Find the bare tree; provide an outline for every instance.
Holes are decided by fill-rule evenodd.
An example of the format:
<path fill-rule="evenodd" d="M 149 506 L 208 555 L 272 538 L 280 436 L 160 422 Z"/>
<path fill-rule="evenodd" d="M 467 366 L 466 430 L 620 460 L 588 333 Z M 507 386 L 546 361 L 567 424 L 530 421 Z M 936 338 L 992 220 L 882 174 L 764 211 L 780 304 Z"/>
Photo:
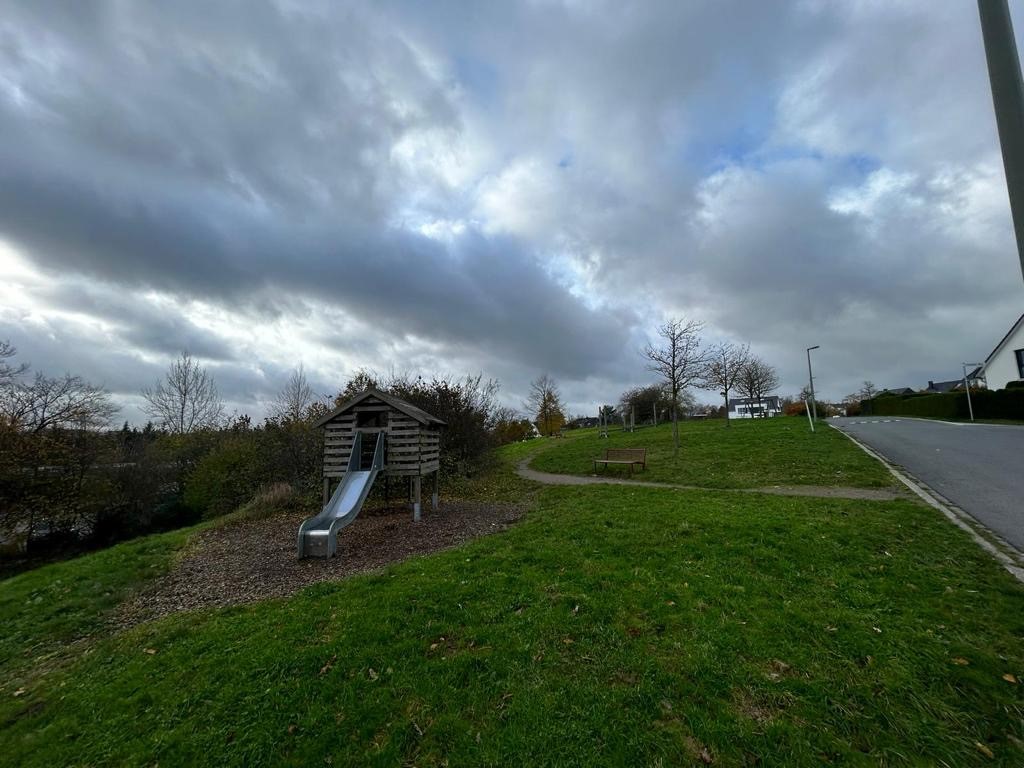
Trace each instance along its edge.
<path fill-rule="evenodd" d="M 664 342 L 658 347 L 648 344 L 644 350 L 644 355 L 649 361 L 647 369 L 662 376 L 671 403 L 674 449 L 678 453 L 679 445 L 678 416 L 681 393 L 687 388 L 697 383 L 703 374 L 707 360 L 707 354 L 700 349 L 701 343 L 699 334 L 703 327 L 703 323 L 693 320 L 673 319 L 658 328 L 658 333 Z"/>
<path fill-rule="evenodd" d="M 306 416 L 309 408 L 315 400 L 312 389 L 308 382 L 302 364 L 292 371 L 287 381 L 277 395 L 272 408 L 273 414 L 283 420 L 294 421 L 300 421 Z"/>
<path fill-rule="evenodd" d="M 779 386 L 779 379 L 776 369 L 759 358 L 751 356 L 736 381 L 736 388 L 746 397 L 757 402 L 758 410 L 761 411 L 762 400 Z"/>
<path fill-rule="evenodd" d="M 171 432 L 177 434 L 185 434 L 219 425 L 223 419 L 224 408 L 212 376 L 185 351 L 180 358 L 171 364 L 164 378 L 152 389 L 143 389 L 142 394 L 147 403 L 143 410 Z"/>
<path fill-rule="evenodd" d="M 564 409 L 556 382 L 548 374 L 544 374 L 531 383 L 531 389 L 527 400 L 526 407 L 535 417 L 537 426 L 542 434 L 550 435 L 561 428 L 565 421 Z"/>
<path fill-rule="evenodd" d="M 702 387 L 709 390 L 717 390 L 724 398 L 726 414 L 726 427 L 730 426 L 728 415 L 729 394 L 735 387 L 746 366 L 750 356 L 748 345 L 740 345 L 729 342 L 723 342 L 711 349 L 702 379 Z"/>
<path fill-rule="evenodd" d="M 16 349 L 7 339 L 0 341 L 0 388 L 11 386 L 22 374 L 28 370 L 28 365 L 23 363 L 16 365 L 12 365 L 7 361 L 18 353 Z"/>
<path fill-rule="evenodd" d="M 82 429 L 97 428 L 107 424 L 118 409 L 111 401 L 109 393 L 101 387 L 93 385 L 79 377 L 68 374 L 53 378 L 37 373 L 33 380 L 27 383 L 14 383 L 4 387 L 0 399 L 0 407 L 7 423 L 16 430 L 38 434 L 50 428 L 61 427 Z"/>
<path fill-rule="evenodd" d="M 878 393 L 876 386 L 869 380 L 865 380 L 863 383 L 861 388 L 858 393 L 861 400 L 869 400 L 876 396 Z"/>

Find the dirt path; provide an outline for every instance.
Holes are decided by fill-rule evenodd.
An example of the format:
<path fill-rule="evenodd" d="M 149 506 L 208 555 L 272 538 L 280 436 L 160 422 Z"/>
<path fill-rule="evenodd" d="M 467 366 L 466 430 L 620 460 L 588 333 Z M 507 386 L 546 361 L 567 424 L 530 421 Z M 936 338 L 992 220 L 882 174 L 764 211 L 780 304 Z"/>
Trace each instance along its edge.
<path fill-rule="evenodd" d="M 567 475 L 542 472 L 529 468 L 528 464 L 532 456 L 521 461 L 517 466 L 517 473 L 523 478 L 544 484 L 577 486 L 598 484 L 627 485 L 657 488 L 671 488 L 693 490 L 717 490 L 747 493 L 762 493 L 775 495 L 870 500 L 892 500 L 900 498 L 908 498 L 906 494 L 894 490 L 822 486 L 774 486 L 744 489 L 715 489 L 697 486 L 660 483 L 596 475 L 588 476 Z"/>
<path fill-rule="evenodd" d="M 115 626 L 125 628 L 176 612 L 247 603 L 291 595 L 310 584 L 337 580 L 415 556 L 448 548 L 476 537 L 500 531 L 523 517 L 522 507 L 452 500 L 436 512 L 425 510 L 419 523 L 412 523 L 410 511 L 400 510 L 361 516 L 338 535 L 338 556 L 331 559 L 297 559 L 296 531 L 305 514 L 293 511 L 253 520 L 242 520 L 200 533 L 179 562 L 149 589 L 119 607 L 113 619 Z"/>

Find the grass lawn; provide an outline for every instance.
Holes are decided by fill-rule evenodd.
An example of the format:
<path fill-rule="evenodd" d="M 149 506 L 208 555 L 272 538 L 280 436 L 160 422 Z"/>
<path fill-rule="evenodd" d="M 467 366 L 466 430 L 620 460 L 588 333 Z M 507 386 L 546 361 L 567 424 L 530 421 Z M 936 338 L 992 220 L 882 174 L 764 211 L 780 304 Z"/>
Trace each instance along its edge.
<path fill-rule="evenodd" d="M 749 488 L 773 485 L 810 485 L 864 487 L 887 487 L 893 484 L 892 476 L 876 461 L 868 456 L 840 433 L 823 423 L 812 434 L 805 419 L 779 417 L 765 420 L 736 420 L 728 428 L 724 420 L 680 422 L 680 453 L 674 457 L 671 424 L 639 429 L 633 433 L 611 430 L 607 439 L 599 438 L 596 430 L 582 430 L 563 440 L 549 440 L 550 448 L 543 449 L 529 465 L 534 469 L 554 473 L 588 475 L 594 472 L 592 461 L 606 448 L 627 447 L 644 447 L 648 449 L 647 471 L 633 474 L 645 480 L 713 488 Z M 599 471 L 618 476 L 627 476 L 627 469 L 612 467 Z"/>
<path fill-rule="evenodd" d="M 1024 764 L 1024 688 L 1003 676 L 1024 677 L 1024 589 L 935 512 L 912 501 L 864 502 L 593 485 L 545 489 L 525 522 L 503 533 L 337 584 L 314 586 L 292 599 L 232 609 L 171 617 L 103 641 L 77 661 L 40 675 L 22 696 L 0 695 L 0 754 L 9 765 L 125 764 L 460 765 L 680 765 L 711 759 L 716 765 L 921 764 Z M 38 606 L 21 599 L 23 617 L 8 604 L 4 617 L 29 625 Z M 84 569 L 84 557 L 66 566 Z"/>
<path fill-rule="evenodd" d="M 183 529 L 128 541 L 101 551 L 63 562 L 44 566 L 0 581 L 0 697 L 11 698 L 22 682 L 22 673 L 30 673 L 68 655 L 69 644 L 103 629 L 105 616 L 119 603 L 169 566 L 175 553 L 186 543 L 193 529 Z"/>

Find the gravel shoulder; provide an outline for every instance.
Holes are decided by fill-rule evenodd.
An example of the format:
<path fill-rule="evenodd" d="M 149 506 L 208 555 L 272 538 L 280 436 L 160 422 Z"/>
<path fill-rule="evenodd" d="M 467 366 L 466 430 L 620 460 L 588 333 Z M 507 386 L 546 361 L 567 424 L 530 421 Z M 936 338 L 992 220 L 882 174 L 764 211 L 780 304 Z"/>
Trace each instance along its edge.
<path fill-rule="evenodd" d="M 338 535 L 338 556 L 331 559 L 298 559 L 296 555 L 296 531 L 305 514 L 300 511 L 279 512 L 264 518 L 237 521 L 199 533 L 169 573 L 157 580 L 152 587 L 120 606 L 112 618 L 113 625 L 122 629 L 178 612 L 250 603 L 294 594 L 306 586 L 370 571 L 408 558 L 450 548 L 476 537 L 504 530 L 524 516 L 523 506 L 451 500 L 436 512 L 425 510 L 419 523 L 414 523 L 408 510 L 394 510 L 361 516 Z"/>

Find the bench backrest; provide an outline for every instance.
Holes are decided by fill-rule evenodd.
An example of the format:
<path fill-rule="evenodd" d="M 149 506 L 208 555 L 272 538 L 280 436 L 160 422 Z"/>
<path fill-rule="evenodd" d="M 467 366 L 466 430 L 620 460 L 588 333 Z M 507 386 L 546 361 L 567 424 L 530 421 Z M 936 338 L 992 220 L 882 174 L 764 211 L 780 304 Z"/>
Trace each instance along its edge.
<path fill-rule="evenodd" d="M 646 458 L 646 448 L 613 448 L 611 449 L 605 449 L 604 459 L 614 461 L 632 461 L 645 462 Z"/>

